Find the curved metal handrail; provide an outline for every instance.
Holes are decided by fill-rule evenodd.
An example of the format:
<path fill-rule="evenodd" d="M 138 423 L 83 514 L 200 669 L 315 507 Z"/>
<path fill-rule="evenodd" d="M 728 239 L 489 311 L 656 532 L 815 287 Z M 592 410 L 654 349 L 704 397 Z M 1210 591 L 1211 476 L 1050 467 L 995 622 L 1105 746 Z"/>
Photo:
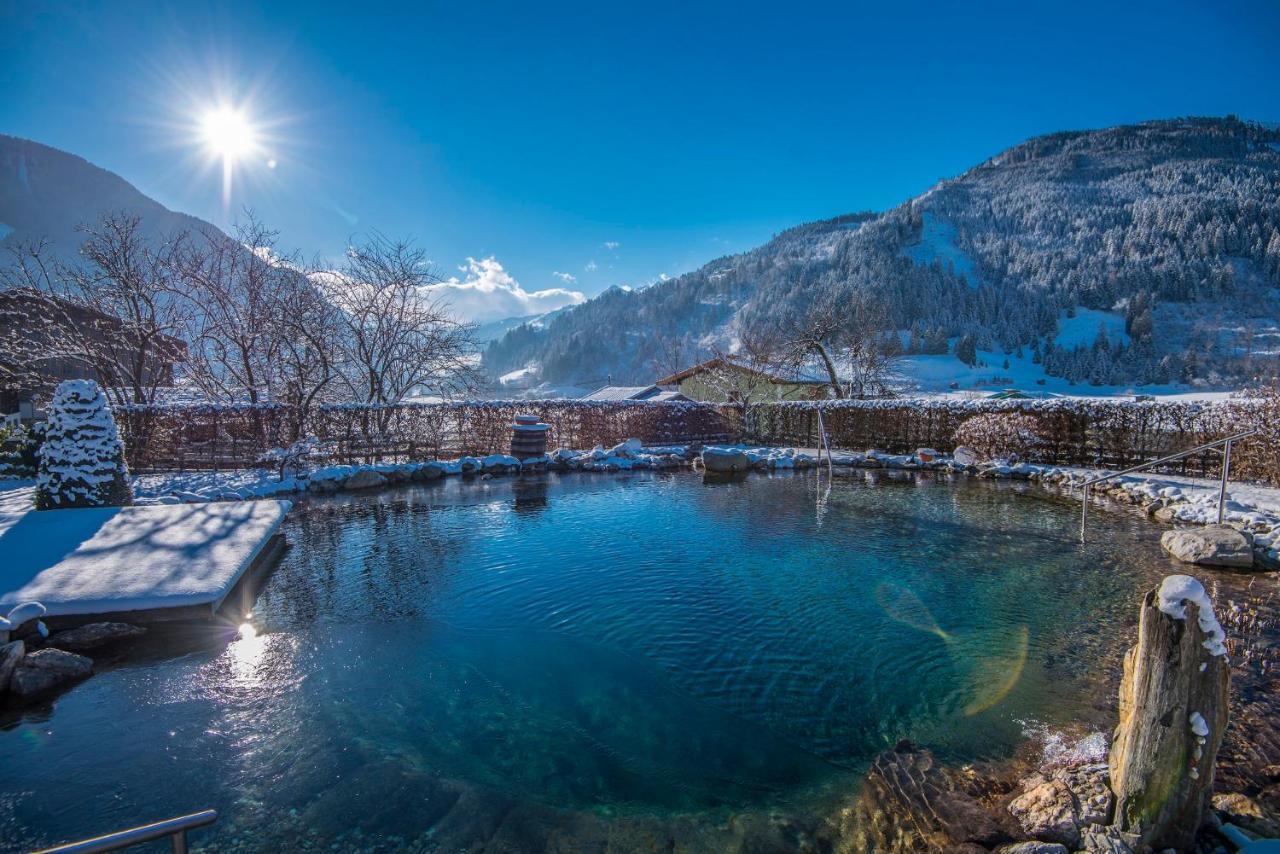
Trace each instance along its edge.
<path fill-rule="evenodd" d="M 40 850 L 33 854 L 86 854 L 115 851 L 143 843 L 170 838 L 172 854 L 187 854 L 187 831 L 212 824 L 217 820 L 217 811 L 210 809 L 116 832 L 93 838 Z"/>
<path fill-rule="evenodd" d="M 1255 428 L 1183 451 L 1116 472 L 1098 476 L 1090 479 L 1079 485 L 1083 488 L 1080 539 L 1084 543 L 1089 499 L 1089 488 L 1095 484 L 1186 457 L 1207 450 L 1218 450 L 1218 446 L 1222 446 L 1223 462 L 1218 504 L 1217 523 L 1221 524 L 1223 520 L 1226 488 L 1229 473 L 1231 454 L 1231 443 L 1259 433 L 1261 429 Z"/>

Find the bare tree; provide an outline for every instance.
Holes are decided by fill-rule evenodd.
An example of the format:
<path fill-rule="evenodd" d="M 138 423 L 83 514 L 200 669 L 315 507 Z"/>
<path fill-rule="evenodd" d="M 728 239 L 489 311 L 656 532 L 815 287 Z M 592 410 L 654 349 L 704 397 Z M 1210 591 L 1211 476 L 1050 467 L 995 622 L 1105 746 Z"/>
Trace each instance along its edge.
<path fill-rule="evenodd" d="M 429 287 L 439 282 L 422 252 L 408 244 L 375 237 L 363 245 L 349 248 L 345 265 L 339 271 L 315 276 L 319 288 L 338 311 L 341 328 L 340 345 L 342 360 L 338 373 L 350 399 L 375 404 L 394 404 L 418 387 L 448 396 L 473 389 L 480 380 L 472 327 L 454 318 L 444 303 L 432 295 Z"/>
<path fill-rule="evenodd" d="M 342 332 L 345 325 L 342 315 L 316 288 L 308 277 L 294 280 L 279 294 L 276 304 L 281 339 L 272 373 L 278 399 L 289 406 L 294 418 L 289 438 L 295 441 L 301 438 L 313 405 L 328 398 L 331 389 L 338 385 L 338 369 L 343 357 Z"/>
<path fill-rule="evenodd" d="M 255 403 L 275 399 L 274 372 L 285 338 L 282 300 L 302 275 L 289 260 L 279 258 L 275 249 L 276 235 L 252 217 L 235 228 L 233 237 L 217 232 L 205 233 L 186 254 L 182 268 L 181 291 L 190 304 L 187 314 L 188 378 L 206 398 L 219 402 L 241 401 Z"/>
<path fill-rule="evenodd" d="M 188 236 L 178 233 L 159 246 L 145 240 L 138 229 L 139 217 L 110 213 L 86 231 L 87 238 L 80 252 L 84 265 L 65 264 L 48 258 L 44 243 L 29 244 L 17 249 L 15 261 L 4 275 L 6 288 L 19 290 L 29 301 L 22 311 L 43 325 L 37 335 L 26 329 L 26 345 L 13 341 L 24 336 L 21 329 L 7 333 L 5 345 L 13 344 L 14 352 L 0 360 L 18 365 L 19 373 L 42 375 L 41 364 L 56 359 L 73 360 L 98 378 L 114 404 L 154 403 L 158 389 L 172 381 L 170 367 L 185 356 L 180 335 L 184 329 L 186 305 L 176 286 Z"/>
<path fill-rule="evenodd" d="M 792 328 L 781 333 L 785 340 L 783 361 L 797 370 L 816 362 L 825 376 L 832 396 L 839 398 L 859 398 L 886 396 L 892 393 L 893 370 L 897 355 L 884 346 L 884 335 L 891 334 L 884 305 L 872 296 L 860 292 L 842 301 L 830 299 L 816 303 Z"/>

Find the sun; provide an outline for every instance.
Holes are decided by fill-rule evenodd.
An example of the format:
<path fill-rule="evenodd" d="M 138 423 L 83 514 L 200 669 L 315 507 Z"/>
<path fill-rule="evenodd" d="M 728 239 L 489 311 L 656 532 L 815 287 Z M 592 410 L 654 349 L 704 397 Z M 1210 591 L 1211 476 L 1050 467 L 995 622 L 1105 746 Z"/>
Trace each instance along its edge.
<path fill-rule="evenodd" d="M 230 107 L 222 106 L 207 110 L 200 118 L 200 132 L 205 144 L 213 155 L 221 159 L 226 163 L 232 163 L 250 154 L 257 146 L 257 136 L 253 124 L 242 111 Z"/>

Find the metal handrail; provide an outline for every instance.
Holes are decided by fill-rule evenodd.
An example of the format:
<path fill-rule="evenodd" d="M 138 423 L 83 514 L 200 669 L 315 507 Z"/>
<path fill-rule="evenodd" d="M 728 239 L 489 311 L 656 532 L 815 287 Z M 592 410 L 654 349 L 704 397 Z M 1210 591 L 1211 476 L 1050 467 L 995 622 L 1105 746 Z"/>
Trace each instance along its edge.
<path fill-rule="evenodd" d="M 187 831 L 213 824 L 217 818 L 217 811 L 210 809 L 112 833 L 89 839 L 40 850 L 33 854 L 86 854 L 115 851 L 136 845 L 169 837 L 173 854 L 184 854 L 188 851 L 187 842 Z"/>
<path fill-rule="evenodd" d="M 1218 446 L 1222 446 L 1223 462 L 1218 502 L 1217 523 L 1221 524 L 1223 520 L 1226 490 L 1231 458 L 1231 443 L 1259 433 L 1260 429 L 1255 428 L 1186 450 L 1116 472 L 1094 477 L 1078 485 L 1083 488 L 1080 538 L 1081 542 L 1085 542 L 1086 521 L 1089 502 L 1089 488 L 1095 484 L 1186 457 L 1207 450 L 1218 450 Z"/>
<path fill-rule="evenodd" d="M 833 461 L 823 420 L 822 410 L 818 407 L 817 412 L 819 430 L 822 441 L 822 446 L 819 450 L 818 468 L 821 469 L 822 450 L 825 449 L 827 457 L 829 474 L 833 474 Z"/>

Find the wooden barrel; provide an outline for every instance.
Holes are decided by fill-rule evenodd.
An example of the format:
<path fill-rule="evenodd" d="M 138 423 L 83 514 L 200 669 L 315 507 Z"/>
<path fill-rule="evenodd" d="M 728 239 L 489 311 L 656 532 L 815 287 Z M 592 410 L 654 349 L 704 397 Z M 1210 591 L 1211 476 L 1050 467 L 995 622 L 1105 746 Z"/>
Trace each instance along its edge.
<path fill-rule="evenodd" d="M 546 452 L 549 425 L 538 423 L 535 416 L 516 416 L 517 423 L 512 426 L 511 455 L 522 461 L 530 458 L 543 456 Z M 521 418 L 531 418 L 530 422 L 522 423 Z"/>

